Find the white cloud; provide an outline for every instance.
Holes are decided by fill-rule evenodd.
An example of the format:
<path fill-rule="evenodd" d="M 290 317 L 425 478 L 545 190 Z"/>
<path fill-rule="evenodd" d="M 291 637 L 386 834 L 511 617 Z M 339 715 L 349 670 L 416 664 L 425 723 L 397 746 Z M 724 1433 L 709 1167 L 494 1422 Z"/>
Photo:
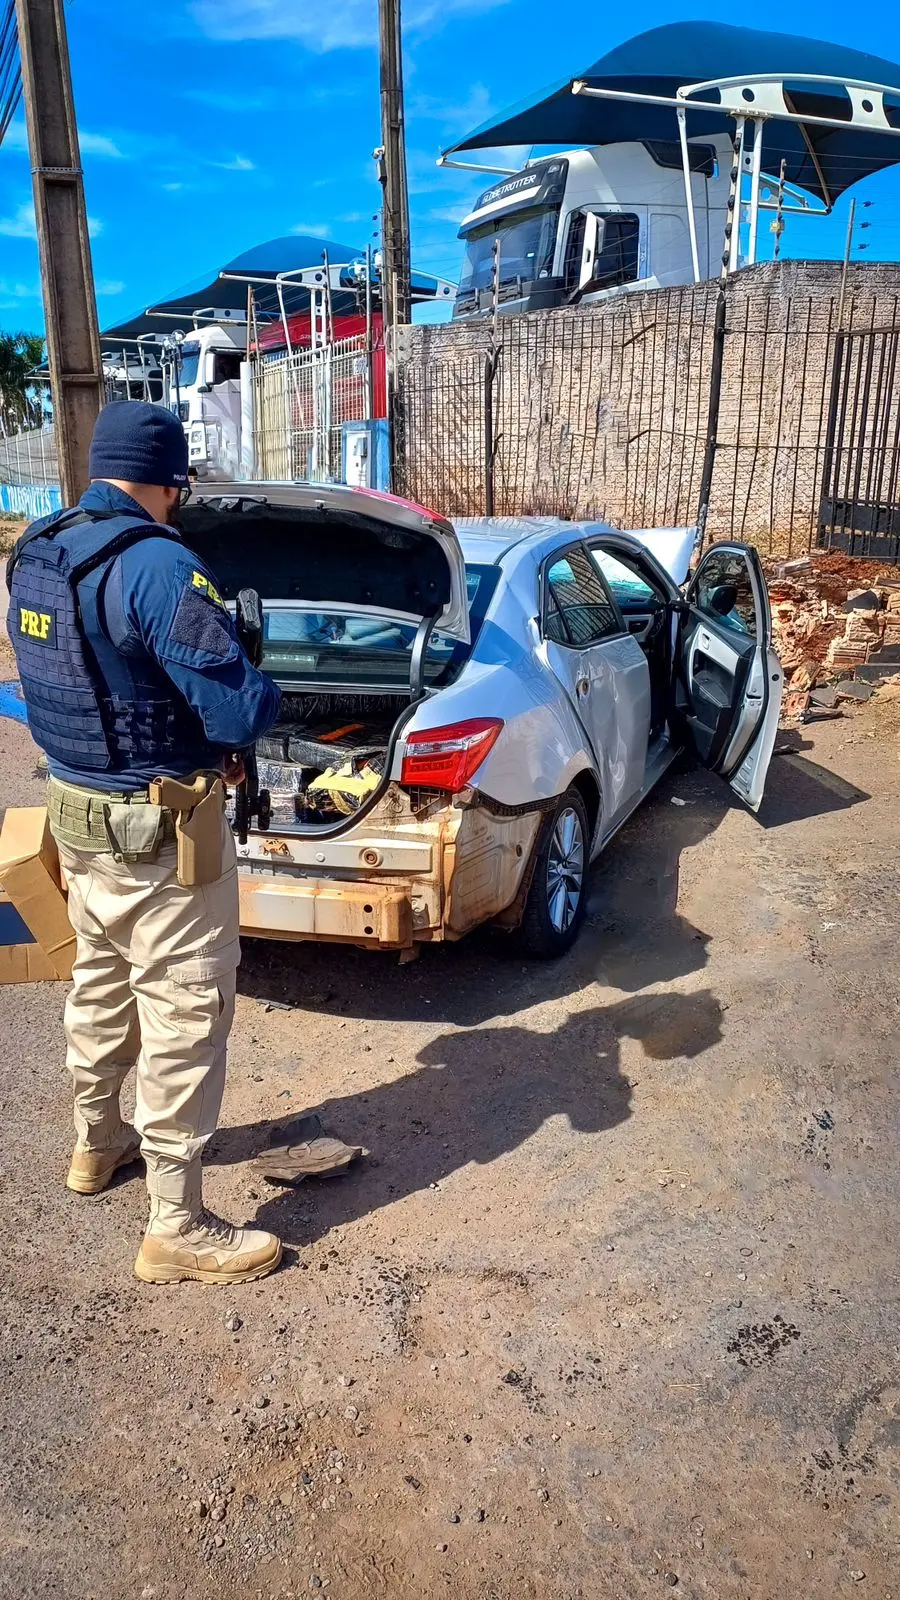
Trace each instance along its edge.
<path fill-rule="evenodd" d="M 90 133 L 79 129 L 79 141 L 81 152 L 85 154 L 113 159 L 125 159 L 124 153 L 110 137 L 103 135 Z"/>
<path fill-rule="evenodd" d="M 407 117 L 434 120 L 458 133 L 467 132 L 487 121 L 496 108 L 487 88 L 480 82 L 472 83 L 466 99 L 454 102 L 428 95 L 415 95 L 408 100 Z"/>
<path fill-rule="evenodd" d="M 464 216 L 473 209 L 475 196 L 470 202 L 462 202 L 458 205 L 454 206 L 441 207 L 430 210 L 427 215 L 429 220 L 439 222 L 446 222 L 459 227 Z"/>
<path fill-rule="evenodd" d="M 290 230 L 291 234 L 326 238 L 330 235 L 331 227 L 328 222 L 301 222 L 292 226 Z"/>
<path fill-rule="evenodd" d="M 239 155 L 235 155 L 232 160 L 225 162 L 214 162 L 210 164 L 222 170 L 233 172 L 248 172 L 256 170 L 255 163 L 244 156 Z"/>
<path fill-rule="evenodd" d="M 110 136 L 93 133 L 79 128 L 79 141 L 82 154 L 112 159 L 125 159 L 125 154 Z M 4 140 L 4 145 L 10 149 L 27 151 L 28 146 L 26 125 L 22 120 L 11 123 Z"/>
<path fill-rule="evenodd" d="M 41 287 L 39 283 L 27 284 L 20 282 L 12 282 L 5 280 L 0 280 L 0 295 L 4 295 L 7 310 L 12 303 L 24 300 L 41 300 Z"/>
<path fill-rule="evenodd" d="M 27 150 L 27 132 L 24 122 L 13 121 L 8 128 L 3 141 L 4 148 L 15 150 Z"/>
<path fill-rule="evenodd" d="M 34 202 L 28 202 L 19 206 L 12 217 L 0 218 L 0 235 L 13 238 L 36 239 L 36 228 Z M 88 216 L 88 233 L 91 238 L 97 237 L 103 230 L 102 221 Z"/>
<path fill-rule="evenodd" d="M 35 212 L 33 203 L 25 203 L 20 205 L 12 217 L 0 218 L 0 234 L 13 238 L 36 238 L 36 231 Z"/>
<path fill-rule="evenodd" d="M 107 279 L 102 279 L 96 283 L 95 287 L 97 295 L 110 296 L 114 296 L 122 293 L 125 288 L 125 284 L 121 280 Z"/>
<path fill-rule="evenodd" d="M 294 39 L 313 51 L 321 53 L 342 48 L 370 47 L 377 41 L 377 7 L 372 0 L 305 0 L 194 0 L 191 9 L 198 26 L 212 39 L 232 41 Z M 411 0 L 404 11 L 404 29 L 409 34 L 430 30 L 453 14 L 491 9 L 506 0 Z"/>
<path fill-rule="evenodd" d="M 186 186 L 183 182 L 178 181 L 176 182 L 167 182 L 162 185 L 163 190 L 170 193 L 176 193 L 184 190 Z"/>

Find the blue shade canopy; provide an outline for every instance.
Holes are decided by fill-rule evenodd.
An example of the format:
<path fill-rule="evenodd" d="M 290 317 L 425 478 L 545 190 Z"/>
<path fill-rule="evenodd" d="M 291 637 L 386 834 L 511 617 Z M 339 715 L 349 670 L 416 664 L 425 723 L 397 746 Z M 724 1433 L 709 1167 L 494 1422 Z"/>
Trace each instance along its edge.
<path fill-rule="evenodd" d="M 509 146 L 562 145 L 577 147 L 643 140 L 670 140 L 678 136 L 674 108 L 572 95 L 571 82 L 580 79 L 590 86 L 673 98 L 679 88 L 709 80 L 775 74 L 784 79 L 793 106 L 800 115 L 848 118 L 851 102 L 835 85 L 791 84 L 791 78 L 812 76 L 884 86 L 896 91 L 884 101 L 890 125 L 900 128 L 900 65 L 871 54 L 816 39 L 707 22 L 682 22 L 651 29 L 625 42 L 565 81 L 500 114 L 445 151 L 445 155 Z M 786 178 L 828 204 L 860 178 L 900 161 L 900 137 L 858 126 L 837 129 L 774 120 L 764 126 L 763 169 L 777 172 L 782 158 L 786 158 Z M 728 126 L 721 109 L 698 109 L 693 101 L 688 114 L 688 136 L 711 134 Z"/>
<path fill-rule="evenodd" d="M 257 309 L 262 314 L 279 315 L 278 298 L 274 284 L 275 274 L 320 265 L 326 249 L 331 263 L 337 264 L 357 259 L 363 252 L 357 247 L 304 235 L 290 235 L 268 241 L 242 253 L 206 277 L 198 279 L 154 302 L 143 311 L 104 331 L 101 340 L 133 339 L 142 334 L 166 334 L 178 329 L 190 329 L 192 312 L 212 309 L 246 315 L 248 283 L 221 277 L 223 273 L 272 280 L 272 288 L 256 284 Z M 309 307 L 309 289 L 285 285 L 284 294 L 286 308 L 291 315 Z M 356 301 L 349 296 L 334 296 L 333 309 L 338 314 L 351 310 Z"/>
<path fill-rule="evenodd" d="M 360 261 L 365 254 L 360 248 L 304 235 L 291 235 L 258 245 L 236 257 L 211 276 L 195 280 L 149 306 L 145 310 L 103 331 L 101 339 L 107 346 L 147 334 L 163 336 L 178 329 L 190 330 L 194 312 L 232 313 L 236 321 L 245 319 L 247 304 L 248 278 L 253 280 L 257 314 L 264 319 L 281 317 L 275 281 L 276 274 L 323 265 L 323 253 L 327 250 L 330 267 Z M 332 292 L 332 310 L 335 315 L 350 315 L 358 306 L 359 287 L 350 274 L 342 277 L 342 288 Z M 282 285 L 285 309 L 291 316 L 309 309 L 310 290 L 288 281 Z M 429 274 L 412 271 L 411 284 L 414 295 L 423 299 L 444 298 L 441 280 Z M 376 307 L 380 305 L 377 265 L 373 275 Z M 271 280 L 271 288 L 259 280 Z"/>

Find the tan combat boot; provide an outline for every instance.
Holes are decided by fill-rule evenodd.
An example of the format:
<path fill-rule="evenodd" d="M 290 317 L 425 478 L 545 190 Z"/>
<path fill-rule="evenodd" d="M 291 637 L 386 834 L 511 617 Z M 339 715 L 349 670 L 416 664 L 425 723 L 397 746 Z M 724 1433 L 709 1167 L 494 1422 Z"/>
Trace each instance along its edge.
<path fill-rule="evenodd" d="M 147 1165 L 147 1180 L 150 1197 L 150 1220 L 135 1263 L 135 1273 L 143 1282 L 168 1283 L 190 1280 L 207 1283 L 230 1284 L 263 1278 L 280 1264 L 283 1244 L 275 1235 L 259 1230 L 235 1227 L 202 1208 L 201 1169 L 199 1157 L 187 1165 L 152 1156 Z"/>
<path fill-rule="evenodd" d="M 71 1190 L 82 1195 L 93 1195 L 99 1193 L 107 1186 L 116 1170 L 120 1167 L 134 1162 L 140 1154 L 140 1139 L 134 1128 L 128 1124 L 121 1124 L 115 1135 L 105 1143 L 103 1148 L 84 1148 L 76 1143 L 65 1185 Z"/>

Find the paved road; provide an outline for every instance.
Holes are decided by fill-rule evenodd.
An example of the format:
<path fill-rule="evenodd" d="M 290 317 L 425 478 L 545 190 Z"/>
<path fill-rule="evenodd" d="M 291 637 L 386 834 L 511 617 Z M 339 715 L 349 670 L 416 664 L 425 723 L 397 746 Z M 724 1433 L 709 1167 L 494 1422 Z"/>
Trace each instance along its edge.
<path fill-rule="evenodd" d="M 208 1199 L 230 1215 L 255 1213 L 289 1241 L 289 1263 L 273 1280 L 235 1290 L 145 1288 L 130 1275 L 145 1206 L 136 1174 L 93 1203 L 62 1189 L 70 1135 L 61 1041 L 62 987 L 0 991 L 2 1066 L 0 1497 L 0 1595 L 159 1600 L 395 1597 L 399 1600 L 636 1600 L 673 1593 L 699 1600 L 897 1598 L 900 1459 L 897 1274 L 898 776 L 896 719 L 873 710 L 815 731 L 801 757 L 777 757 L 761 821 L 729 806 L 724 789 L 701 773 L 676 775 L 611 848 L 594 880 L 591 921 L 574 955 L 555 967 L 526 967 L 484 941 L 427 954 L 412 967 L 341 949 L 250 947 L 245 958 L 223 1124 L 209 1155 Z M 334 1130 L 368 1145 L 372 1157 L 345 1177 L 292 1191 L 259 1188 L 245 1162 L 279 1119 L 319 1103 Z M 3 799 L 40 799 L 24 731 L 0 725 Z"/>

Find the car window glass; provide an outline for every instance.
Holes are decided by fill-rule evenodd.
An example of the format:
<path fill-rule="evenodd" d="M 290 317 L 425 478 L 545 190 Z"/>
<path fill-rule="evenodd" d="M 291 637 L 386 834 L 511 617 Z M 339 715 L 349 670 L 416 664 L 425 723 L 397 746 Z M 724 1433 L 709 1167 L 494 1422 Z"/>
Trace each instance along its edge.
<path fill-rule="evenodd" d="M 620 605 L 651 605 L 660 597 L 638 572 L 626 565 L 621 559 L 602 549 L 591 547 L 590 554 L 606 581 L 607 585 Z"/>
<path fill-rule="evenodd" d="M 417 632 L 415 624 L 382 613 L 322 612 L 264 602 L 263 668 L 282 682 L 342 682 L 391 685 L 409 682 L 410 660 Z M 496 567 L 475 566 L 466 568 L 471 644 L 465 645 L 436 630 L 431 635 L 425 655 L 425 681 L 443 684 L 452 681 L 468 658 L 477 639 L 500 575 Z"/>
<path fill-rule="evenodd" d="M 599 574 L 583 549 L 570 551 L 550 565 L 547 573 L 548 605 L 545 621 L 545 635 L 556 642 L 582 647 L 619 633 L 622 629 Z"/>
<path fill-rule="evenodd" d="M 547 639 L 562 645 L 568 645 L 570 641 L 561 612 L 552 591 L 548 590 L 547 606 L 544 624 L 544 634 Z"/>
<path fill-rule="evenodd" d="M 756 608 L 748 564 L 744 556 L 738 553 L 712 550 L 705 557 L 698 570 L 691 598 L 694 605 L 717 623 L 754 639 L 757 633 Z"/>

